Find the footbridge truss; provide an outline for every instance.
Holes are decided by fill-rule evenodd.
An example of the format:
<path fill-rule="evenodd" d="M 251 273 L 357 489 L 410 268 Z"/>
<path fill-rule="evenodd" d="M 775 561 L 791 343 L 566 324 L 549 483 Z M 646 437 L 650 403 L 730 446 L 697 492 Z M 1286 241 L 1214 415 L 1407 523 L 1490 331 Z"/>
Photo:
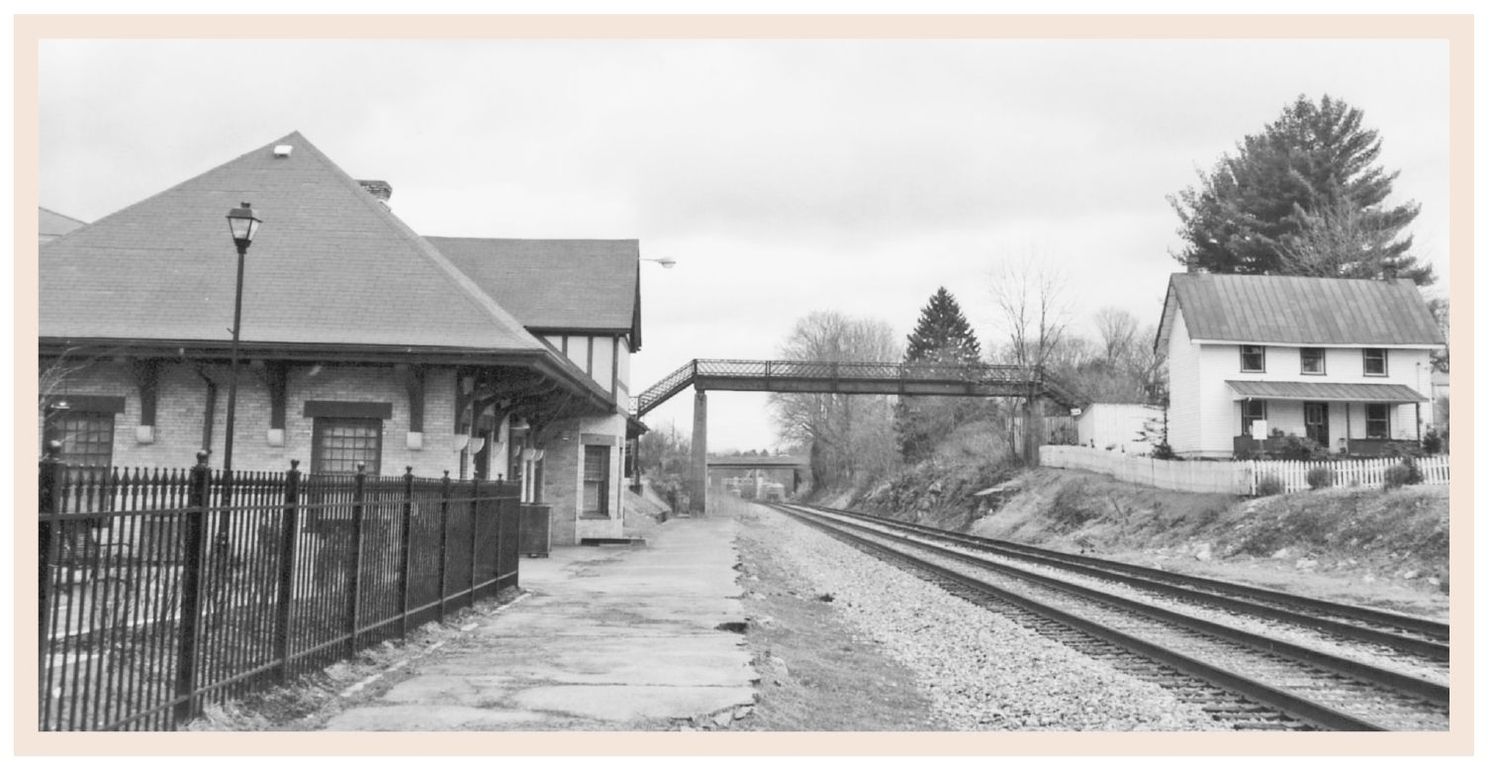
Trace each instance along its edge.
<path fill-rule="evenodd" d="M 1037 463 L 1044 398 L 1071 409 L 1082 405 L 1083 401 L 1045 375 L 1042 367 L 1015 365 L 805 361 L 694 359 L 642 392 L 634 401 L 632 414 L 637 419 L 688 388 L 695 388 L 690 486 L 690 510 L 693 515 L 704 515 L 708 485 L 706 444 L 707 390 L 785 393 L 993 397 L 1013 397 L 1025 399 L 1025 458 Z"/>
<path fill-rule="evenodd" d="M 1046 397 L 1065 407 L 1078 407 L 1084 402 L 1044 374 L 1042 367 L 1021 365 L 892 363 L 888 362 L 824 362 L 818 361 L 693 359 L 641 393 L 635 400 L 635 415 L 641 417 L 685 389 L 793 393 L 822 393 L 988 397 Z"/>

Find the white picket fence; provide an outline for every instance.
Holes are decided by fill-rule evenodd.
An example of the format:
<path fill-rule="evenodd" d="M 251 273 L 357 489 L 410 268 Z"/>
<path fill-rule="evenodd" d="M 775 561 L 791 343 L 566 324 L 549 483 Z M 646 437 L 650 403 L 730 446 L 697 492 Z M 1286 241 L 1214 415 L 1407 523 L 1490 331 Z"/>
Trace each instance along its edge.
<path fill-rule="evenodd" d="M 1204 493 L 1227 493 L 1255 497 L 1260 480 L 1269 474 L 1280 478 L 1285 492 L 1308 491 L 1307 473 L 1315 467 L 1322 466 L 1330 470 L 1334 486 L 1380 486 L 1389 467 L 1399 463 L 1400 459 L 1338 460 L 1325 462 L 1160 460 L 1079 446 L 1041 446 L 1040 464 L 1049 467 L 1082 469 L 1107 475 L 1127 482 L 1169 490 Z M 1447 484 L 1451 480 L 1448 454 L 1415 459 L 1425 484 Z"/>
<path fill-rule="evenodd" d="M 1251 465 L 1250 494 L 1255 495 L 1262 479 L 1268 476 L 1278 476 L 1285 492 L 1305 491 L 1310 489 L 1307 478 L 1309 471 L 1322 467 L 1331 473 L 1333 487 L 1378 486 L 1383 484 L 1386 470 L 1402 462 L 1400 458 L 1352 459 L 1314 462 L 1292 461 L 1252 461 L 1245 463 Z M 1436 455 L 1412 460 L 1423 476 L 1422 483 L 1446 485 L 1450 482 L 1449 455 Z"/>

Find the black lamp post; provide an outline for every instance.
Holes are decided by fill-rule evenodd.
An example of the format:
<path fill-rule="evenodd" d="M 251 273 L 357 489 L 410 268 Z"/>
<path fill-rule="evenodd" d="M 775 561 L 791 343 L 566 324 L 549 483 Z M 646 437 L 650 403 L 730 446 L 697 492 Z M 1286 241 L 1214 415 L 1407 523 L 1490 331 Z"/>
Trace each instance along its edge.
<path fill-rule="evenodd" d="M 242 202 L 239 208 L 232 208 L 226 215 L 238 256 L 234 316 L 232 331 L 230 378 L 226 414 L 223 468 L 226 479 L 231 480 L 237 386 L 237 374 L 245 256 L 262 221 L 256 215 L 249 202 Z"/>

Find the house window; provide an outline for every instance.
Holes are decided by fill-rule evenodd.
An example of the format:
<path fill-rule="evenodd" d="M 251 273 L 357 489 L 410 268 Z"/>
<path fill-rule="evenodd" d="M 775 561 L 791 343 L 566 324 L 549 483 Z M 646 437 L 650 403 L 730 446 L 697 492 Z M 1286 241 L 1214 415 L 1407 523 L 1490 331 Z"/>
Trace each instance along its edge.
<path fill-rule="evenodd" d="M 585 446 L 584 461 L 582 513 L 608 515 L 608 497 L 610 446 Z"/>
<path fill-rule="evenodd" d="M 380 475 L 380 462 L 382 431 L 382 422 L 378 419 L 318 417 L 314 421 L 312 457 L 312 472 L 321 474 L 336 473 L 357 473 L 359 464 L 364 464 L 366 475 Z"/>
<path fill-rule="evenodd" d="M 1389 405 L 1384 403 L 1379 404 L 1369 403 L 1366 407 L 1366 438 L 1371 439 L 1385 439 L 1389 437 L 1390 427 Z"/>
<path fill-rule="evenodd" d="M 1240 349 L 1242 372 L 1265 372 L 1265 358 L 1264 347 L 1259 345 L 1242 345 Z"/>
<path fill-rule="evenodd" d="M 1300 352 L 1301 360 L 1301 373 L 1307 375 L 1325 375 L 1325 352 L 1323 348 L 1302 348 Z"/>
<path fill-rule="evenodd" d="M 1363 350 L 1363 376 L 1387 376 L 1387 366 L 1386 349 L 1373 349 L 1369 348 Z"/>
<path fill-rule="evenodd" d="M 1252 435 L 1252 421 L 1266 419 L 1266 401 L 1259 399 L 1249 399 L 1242 402 L 1242 435 Z"/>

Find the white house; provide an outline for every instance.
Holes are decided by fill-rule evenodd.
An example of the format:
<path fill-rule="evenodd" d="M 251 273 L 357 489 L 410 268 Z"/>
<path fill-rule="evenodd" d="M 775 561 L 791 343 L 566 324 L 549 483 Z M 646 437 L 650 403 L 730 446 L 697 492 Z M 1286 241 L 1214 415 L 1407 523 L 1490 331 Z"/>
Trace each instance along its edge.
<path fill-rule="evenodd" d="M 1443 336 L 1413 282 L 1253 275 L 1176 274 L 1171 277 L 1154 349 L 1167 357 L 1171 397 L 1167 409 L 1167 440 L 1178 455 L 1189 457 L 1230 457 L 1236 448 L 1246 448 L 1256 426 L 1256 436 L 1295 435 L 1311 438 L 1336 453 L 1378 454 L 1391 442 L 1416 440 L 1430 418 L 1431 352 L 1443 346 Z"/>

